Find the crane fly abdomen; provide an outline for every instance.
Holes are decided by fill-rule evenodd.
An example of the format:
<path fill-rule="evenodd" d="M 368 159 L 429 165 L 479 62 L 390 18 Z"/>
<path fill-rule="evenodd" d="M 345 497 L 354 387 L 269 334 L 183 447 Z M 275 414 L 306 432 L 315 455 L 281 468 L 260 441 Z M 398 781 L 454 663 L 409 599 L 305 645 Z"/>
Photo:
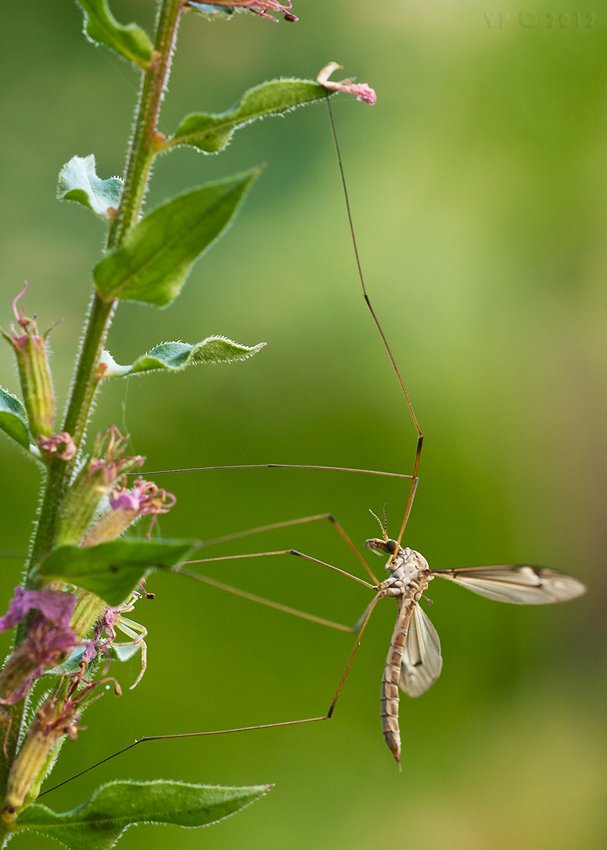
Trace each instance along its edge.
<path fill-rule="evenodd" d="M 394 630 L 382 679 L 381 694 L 381 709 L 382 731 L 387 744 L 400 768 L 400 760 L 401 744 L 398 715 L 399 711 L 399 687 L 403 654 L 412 610 L 412 598 L 405 601 L 403 595 L 398 598 L 400 610 Z"/>
<path fill-rule="evenodd" d="M 391 575 L 379 587 L 378 597 L 396 596 L 399 608 L 399 612 L 393 633 L 382 679 L 381 706 L 382 730 L 387 744 L 400 768 L 401 744 L 398 719 L 399 705 L 399 686 L 406 691 L 405 671 L 409 666 L 408 638 L 412 614 L 419 608 L 418 602 L 428 585 L 430 579 L 428 563 L 417 551 L 400 547 L 395 551 L 389 547 L 392 540 L 383 545 L 381 540 L 367 541 L 367 547 L 390 552 L 391 556 L 386 566 Z"/>

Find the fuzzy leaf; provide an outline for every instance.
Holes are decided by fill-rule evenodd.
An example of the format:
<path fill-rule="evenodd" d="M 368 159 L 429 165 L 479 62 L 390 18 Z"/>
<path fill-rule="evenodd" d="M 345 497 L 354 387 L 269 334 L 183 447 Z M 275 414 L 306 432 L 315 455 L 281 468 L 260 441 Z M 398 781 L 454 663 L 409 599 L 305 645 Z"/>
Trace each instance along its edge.
<path fill-rule="evenodd" d="M 92 154 L 86 157 L 74 156 L 61 170 L 59 175 L 58 194 L 58 199 L 78 202 L 88 207 L 99 216 L 109 219 L 108 208 L 118 208 L 122 192 L 123 182 L 121 178 L 115 177 L 103 180 L 98 177 L 95 170 L 95 156 Z"/>
<path fill-rule="evenodd" d="M 268 116 L 285 114 L 299 106 L 320 100 L 326 100 L 327 90 L 316 82 L 298 79 L 279 79 L 264 83 L 246 92 L 240 102 L 227 112 L 218 114 L 196 114 L 186 117 L 172 138 L 167 141 L 165 146 L 182 145 L 191 145 L 206 153 L 215 153 L 225 148 L 235 130 L 251 122 Z"/>
<path fill-rule="evenodd" d="M 234 9 L 229 7 L 222 7 L 204 3 L 190 2 L 186 8 L 186 10 L 192 10 L 208 18 L 215 18 L 219 16 L 230 18 L 234 13 Z"/>
<path fill-rule="evenodd" d="M 116 298 L 146 302 L 160 306 L 170 303 L 179 293 L 193 263 L 227 228 L 251 184 L 259 174 L 259 168 L 248 172 L 189 191 L 170 200 L 147 215 L 128 232 L 120 248 L 106 255 L 94 269 L 94 281 L 99 294 L 106 300 Z"/>
<path fill-rule="evenodd" d="M 113 17 L 106 0 L 77 0 L 84 12 L 84 33 L 89 40 L 97 44 L 103 44 L 128 60 L 145 68 L 152 58 L 152 44 L 147 34 L 137 24 L 122 25 Z"/>
<path fill-rule="evenodd" d="M 100 362 L 105 368 L 104 377 L 122 376 L 158 370 L 179 371 L 190 365 L 201 363 L 221 363 L 247 359 L 260 351 L 266 344 L 262 343 L 249 347 L 236 343 L 223 336 L 211 336 L 197 344 L 191 345 L 180 342 L 168 342 L 159 345 L 137 359 L 133 364 L 126 366 L 119 366 L 107 351 L 103 351 Z"/>
<path fill-rule="evenodd" d="M 30 446 L 31 438 L 29 431 L 27 415 L 26 411 L 21 401 L 15 396 L 4 389 L 0 388 L 0 428 L 18 443 L 27 450 Z"/>
<path fill-rule="evenodd" d="M 161 541 L 118 539 L 86 548 L 70 545 L 60 546 L 50 552 L 42 561 L 38 569 L 38 574 L 47 580 L 62 579 L 96 594 L 112 607 L 119 606 L 152 568 L 167 569 L 186 559 L 196 546 L 193 542 L 176 540 Z"/>
<path fill-rule="evenodd" d="M 75 648 L 67 659 L 61 664 L 55 667 L 51 667 L 42 674 L 45 676 L 60 676 L 77 672 L 80 668 L 84 652 L 86 648 L 86 644 L 80 644 Z M 135 644 L 123 646 L 110 644 L 106 649 L 111 659 L 116 661 L 125 662 L 131 659 L 141 648 L 141 644 Z"/>
<path fill-rule="evenodd" d="M 101 786 L 85 803 L 69 812 L 58 814 L 42 804 L 33 804 L 21 813 L 13 828 L 14 832 L 30 829 L 59 841 L 72 850 L 109 850 L 129 826 L 140 823 L 174 824 L 189 828 L 205 826 L 223 819 L 243 808 L 265 795 L 272 786 L 233 787 L 203 786 L 168 780 L 157 780 L 152 782 L 117 781 Z"/>

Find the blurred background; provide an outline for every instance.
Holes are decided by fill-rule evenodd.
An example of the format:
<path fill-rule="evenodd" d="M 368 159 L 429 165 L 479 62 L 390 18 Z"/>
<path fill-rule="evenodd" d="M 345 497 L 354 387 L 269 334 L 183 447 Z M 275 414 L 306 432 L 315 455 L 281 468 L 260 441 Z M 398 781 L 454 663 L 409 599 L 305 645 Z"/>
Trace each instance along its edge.
<path fill-rule="evenodd" d="M 519 608 L 485 600 L 446 583 L 432 583 L 430 616 L 441 637 L 445 667 L 438 683 L 420 700 L 402 699 L 403 771 L 400 775 L 379 731 L 379 685 L 397 606 L 389 601 L 377 607 L 331 722 L 194 740 L 148 743 L 42 800 L 58 811 L 72 809 L 109 778 L 170 778 L 214 784 L 276 783 L 273 792 L 250 809 L 204 831 L 142 827 L 128 831 L 120 846 L 271 850 L 353 850 L 384 845 L 430 850 L 558 850 L 603 848 L 607 839 L 605 620 L 607 345 L 607 14 L 594 0 L 524 3 L 471 0 L 297 0 L 298 24 L 274 23 L 246 13 L 210 23 L 192 13 L 184 19 L 160 128 L 169 134 L 189 111 L 225 111 L 248 87 L 278 76 L 314 77 L 329 59 L 378 90 L 373 109 L 341 95 L 333 103 L 368 289 L 426 435 L 418 493 L 405 540 L 437 568 L 500 563 L 536 563 L 567 571 L 588 583 L 588 596 L 561 606 Z M 121 304 L 108 344 L 118 363 L 127 363 L 162 340 L 198 341 L 215 332 L 266 349 L 249 362 L 113 381 L 103 388 L 91 427 L 119 426 L 151 470 L 243 463 L 322 464 L 410 472 L 416 435 L 385 352 L 361 297 L 325 107 L 321 104 L 242 129 L 222 157 L 181 149 L 157 163 L 147 209 L 180 190 L 263 163 L 267 166 L 230 233 L 196 265 L 180 298 L 167 310 Z M 57 173 L 69 158 L 95 153 L 101 177 L 122 173 L 138 82 L 130 66 L 81 37 L 81 12 L 70 0 L 6 2 L 2 14 L 0 324 L 8 327 L 11 300 L 28 279 L 27 314 L 37 313 L 41 330 L 63 317 L 51 336 L 56 391 L 63 406 L 90 290 L 90 270 L 100 257 L 104 230 L 86 209 L 54 200 Z M 67 742 L 52 780 L 59 781 L 142 735 L 220 729 L 321 715 L 331 701 L 354 640 L 177 576 L 156 576 L 148 584 L 157 596 L 130 615 L 148 628 L 149 670 L 135 692 L 127 691 L 140 666 L 137 657 L 117 671 L 126 693 L 120 700 L 108 695 L 90 709 L 77 743 Z M 160 523 L 163 535 L 208 538 L 330 510 L 359 546 L 379 530 L 369 511 L 387 509 L 390 532 L 397 534 L 407 497 L 404 483 L 370 475 L 272 470 L 166 475 L 156 480 L 178 496 L 177 507 Z M 285 557 L 206 568 L 218 580 L 340 622 L 353 624 L 371 597 L 364 587 L 299 559 Z M 39 493 L 39 470 L 1 437 L 3 552 L 26 550 Z M 294 548 L 361 575 L 360 565 L 327 522 L 237 540 L 208 555 Z M 113 0 L 117 19 L 152 25 L 153 0 Z M 19 578 L 22 559 L 3 559 L 0 589 L 7 599 Z M 18 392 L 9 346 L 0 347 L 1 385 Z M 21 847 L 52 846 L 34 835 L 18 838 Z M 367 555 L 381 579 L 383 563 Z"/>

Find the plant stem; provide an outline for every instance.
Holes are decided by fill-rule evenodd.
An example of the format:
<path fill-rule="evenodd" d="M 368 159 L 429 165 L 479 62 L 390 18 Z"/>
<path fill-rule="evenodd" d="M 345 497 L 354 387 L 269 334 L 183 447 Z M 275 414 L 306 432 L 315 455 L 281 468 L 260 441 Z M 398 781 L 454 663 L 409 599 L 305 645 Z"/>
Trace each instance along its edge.
<path fill-rule="evenodd" d="M 110 229 L 108 244 L 108 249 L 115 249 L 120 246 L 125 235 L 136 222 L 143 200 L 147 186 L 151 165 L 156 152 L 154 140 L 163 94 L 167 83 L 183 0 L 165 0 L 160 10 L 157 26 L 153 57 L 150 68 L 143 77 L 137 120 L 127 163 L 127 176 L 132 175 L 130 180 L 126 180 L 120 207 Z"/>
<path fill-rule="evenodd" d="M 167 83 L 183 0 L 164 0 L 160 9 L 156 34 L 154 56 L 149 68 L 144 74 L 136 116 L 135 127 L 128 157 L 122 199 L 108 236 L 107 250 L 119 249 L 126 234 L 138 218 L 150 175 L 150 168 L 155 154 L 154 139 L 163 93 Z M 77 449 L 80 450 L 98 383 L 98 363 L 112 318 L 115 301 L 103 301 L 95 292 L 88 318 L 63 429 L 71 434 Z M 40 512 L 36 535 L 33 546 L 26 584 L 31 580 L 31 568 L 52 546 L 55 515 L 75 462 L 56 460 L 49 467 L 47 486 Z"/>
<path fill-rule="evenodd" d="M 153 59 L 144 74 L 135 120 L 135 128 L 129 151 L 121 203 L 108 235 L 107 250 L 118 250 L 128 232 L 138 219 L 149 179 L 151 165 L 156 153 L 154 140 L 163 94 L 167 85 L 183 0 L 162 0 L 157 22 Z M 106 339 L 115 305 L 115 300 L 105 301 L 94 293 L 86 324 L 85 334 L 80 350 L 64 424 L 62 430 L 71 434 L 78 452 L 82 446 L 95 394 L 99 383 L 98 372 L 99 359 Z M 27 589 L 35 583 L 34 569 L 42 558 L 52 547 L 56 513 L 65 493 L 76 459 L 69 462 L 55 458 L 48 466 L 46 484 L 24 584 Z M 6 762 L 0 758 L 0 798 L 4 797 L 8 773 L 15 756 L 27 697 L 9 708 L 10 723 L 5 742 Z M 26 621 L 17 628 L 15 645 L 19 645 L 25 638 L 27 627 Z M 4 837 L 0 823 L 0 847 Z"/>

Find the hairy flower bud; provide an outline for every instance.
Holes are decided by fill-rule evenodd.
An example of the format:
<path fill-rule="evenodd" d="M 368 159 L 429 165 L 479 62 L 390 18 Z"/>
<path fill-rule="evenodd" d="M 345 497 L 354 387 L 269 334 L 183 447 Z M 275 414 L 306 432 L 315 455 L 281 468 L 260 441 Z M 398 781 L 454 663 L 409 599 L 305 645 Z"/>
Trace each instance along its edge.
<path fill-rule="evenodd" d="M 167 513 L 176 501 L 176 496 L 156 486 L 153 482 L 137 479 L 132 490 L 127 490 L 123 483 L 122 488 L 114 491 L 110 497 L 110 511 L 102 516 L 91 529 L 81 544 L 86 547 L 93 546 L 106 541 L 114 540 L 133 522 L 140 516 L 151 513 L 155 517 L 162 513 Z"/>
<path fill-rule="evenodd" d="M 47 700 L 38 711 L 18 755 L 11 768 L 8 779 L 7 792 L 1 816 L 8 824 L 13 822 L 33 787 L 39 787 L 43 779 L 53 751 L 62 741 L 65 735 L 69 735 L 72 740 L 77 736 L 79 717 L 77 710 L 77 704 L 68 698 L 59 710 L 52 700 Z"/>
<path fill-rule="evenodd" d="M 57 515 L 54 546 L 80 543 L 90 527 L 97 512 L 102 498 L 112 492 L 121 476 L 127 472 L 139 468 L 144 462 L 144 457 L 124 455 L 127 440 L 120 433 L 116 427 L 112 427 L 102 435 L 97 436 L 91 454 L 85 461 L 76 477 L 69 487 Z"/>
<path fill-rule="evenodd" d="M 52 766 L 57 750 L 66 736 L 73 740 L 77 739 L 78 731 L 84 727 L 79 726 L 81 713 L 96 697 L 91 697 L 92 690 L 110 681 L 114 683 L 114 690 L 117 696 L 122 693 L 115 679 L 111 678 L 92 683 L 83 679 L 80 673 L 75 675 L 67 688 L 62 683 L 51 697 L 46 699 L 37 712 L 9 773 L 7 787 L 7 792 L 2 811 L 2 819 L 9 824 L 14 823 L 21 808 L 31 803 L 38 795 L 41 784 Z"/>
<path fill-rule="evenodd" d="M 16 323 L 11 323 L 11 335 L 1 332 L 12 345 L 16 356 L 24 403 L 28 416 L 29 427 L 34 438 L 46 438 L 52 434 L 55 420 L 55 400 L 46 342 L 47 334 L 39 336 L 36 321 L 25 316 L 25 308 L 18 312 L 17 302 L 27 289 L 27 282 L 22 291 L 13 301 L 13 311 Z"/>

